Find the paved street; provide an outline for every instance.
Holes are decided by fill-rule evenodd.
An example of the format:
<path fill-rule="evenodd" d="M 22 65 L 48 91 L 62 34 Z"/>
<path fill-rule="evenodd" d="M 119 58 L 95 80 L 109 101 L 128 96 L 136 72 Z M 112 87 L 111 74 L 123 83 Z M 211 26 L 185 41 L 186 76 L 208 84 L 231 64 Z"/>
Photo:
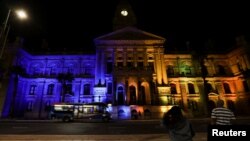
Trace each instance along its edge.
<path fill-rule="evenodd" d="M 48 135 L 5 135 L 1 135 L 0 138 L 1 141 L 169 141 L 169 138 L 167 134 L 141 134 L 139 135 L 52 135 L 54 136 Z M 194 141 L 205 141 L 207 140 L 206 133 L 199 133 L 195 136 Z"/>
<path fill-rule="evenodd" d="M 40 121 L 35 120 L 33 121 L 17 120 L 13 121 L 10 120 L 0 121 L 0 141 L 170 141 L 166 130 L 159 124 L 159 120 L 141 120 L 133 121 L 135 120 L 119 121 L 115 121 L 110 123 L 88 122 L 82 122 L 64 123 L 60 122 L 48 121 L 44 120 Z M 206 119 L 190 119 L 193 125 L 196 132 L 196 136 L 194 137 L 194 141 L 207 141 L 207 135 L 206 131 L 209 120 L 208 118 Z M 250 125 L 250 117 L 244 117 L 242 118 L 238 118 L 236 124 L 246 124 Z"/>

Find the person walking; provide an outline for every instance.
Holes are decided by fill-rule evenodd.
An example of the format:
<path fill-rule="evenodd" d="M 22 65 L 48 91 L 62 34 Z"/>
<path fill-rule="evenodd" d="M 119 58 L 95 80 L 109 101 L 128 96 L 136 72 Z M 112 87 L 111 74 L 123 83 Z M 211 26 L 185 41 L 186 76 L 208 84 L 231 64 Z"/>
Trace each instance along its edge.
<path fill-rule="evenodd" d="M 235 120 L 236 119 L 234 113 L 229 109 L 224 107 L 224 101 L 220 99 L 217 102 L 217 107 L 212 110 L 211 117 L 211 124 L 214 125 L 231 125 L 233 120 Z"/>
<path fill-rule="evenodd" d="M 170 140 L 173 141 L 193 141 L 193 139 L 192 139 L 195 135 L 195 133 L 193 129 L 192 125 L 183 115 L 180 107 L 176 106 L 173 106 L 169 111 L 165 113 L 163 117 L 163 121 L 162 121 L 164 126 L 165 126 L 169 133 Z"/>

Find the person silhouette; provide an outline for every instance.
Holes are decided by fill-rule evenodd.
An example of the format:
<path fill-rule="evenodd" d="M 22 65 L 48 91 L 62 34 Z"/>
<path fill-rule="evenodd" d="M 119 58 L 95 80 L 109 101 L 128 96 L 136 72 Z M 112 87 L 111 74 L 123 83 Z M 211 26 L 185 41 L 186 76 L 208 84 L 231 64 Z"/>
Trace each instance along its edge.
<path fill-rule="evenodd" d="M 180 107 L 178 106 L 173 106 L 169 111 L 164 114 L 163 119 L 163 125 L 165 126 L 169 133 L 170 140 L 173 141 L 191 141 L 194 139 L 192 139 L 195 135 L 195 133 L 191 123 L 183 115 Z"/>
<path fill-rule="evenodd" d="M 230 125 L 232 124 L 232 120 L 235 120 L 236 119 L 234 113 L 229 109 L 224 107 L 224 101 L 220 99 L 217 102 L 217 107 L 212 110 L 211 117 L 211 124 L 214 125 Z"/>

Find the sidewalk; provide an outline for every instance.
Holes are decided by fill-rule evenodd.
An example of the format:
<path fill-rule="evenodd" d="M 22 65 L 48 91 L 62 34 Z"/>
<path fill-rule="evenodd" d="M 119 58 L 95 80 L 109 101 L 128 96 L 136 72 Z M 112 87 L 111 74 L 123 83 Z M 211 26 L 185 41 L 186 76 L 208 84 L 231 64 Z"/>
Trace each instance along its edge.
<path fill-rule="evenodd" d="M 0 141 L 169 141 L 169 138 L 167 134 L 142 134 L 138 135 L 0 135 Z M 193 141 L 207 141 L 207 133 L 196 133 L 196 136 L 195 136 Z"/>

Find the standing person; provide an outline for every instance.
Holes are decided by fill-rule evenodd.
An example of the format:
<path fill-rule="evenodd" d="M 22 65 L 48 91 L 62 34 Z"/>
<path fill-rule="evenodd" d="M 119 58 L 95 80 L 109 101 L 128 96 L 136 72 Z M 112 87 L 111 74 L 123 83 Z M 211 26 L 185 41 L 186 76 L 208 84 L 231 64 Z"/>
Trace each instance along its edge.
<path fill-rule="evenodd" d="M 168 112 L 164 114 L 163 119 L 163 124 L 167 129 L 169 132 L 169 136 L 171 141 L 192 141 L 193 136 L 194 138 L 195 133 L 190 122 L 184 117 L 182 113 L 181 108 L 177 106 L 173 106 Z"/>
<path fill-rule="evenodd" d="M 217 102 L 217 107 L 212 110 L 211 117 L 211 124 L 214 125 L 230 125 L 232 124 L 232 120 L 235 120 L 236 119 L 234 114 L 231 110 L 224 107 L 224 101 L 219 99 Z"/>

